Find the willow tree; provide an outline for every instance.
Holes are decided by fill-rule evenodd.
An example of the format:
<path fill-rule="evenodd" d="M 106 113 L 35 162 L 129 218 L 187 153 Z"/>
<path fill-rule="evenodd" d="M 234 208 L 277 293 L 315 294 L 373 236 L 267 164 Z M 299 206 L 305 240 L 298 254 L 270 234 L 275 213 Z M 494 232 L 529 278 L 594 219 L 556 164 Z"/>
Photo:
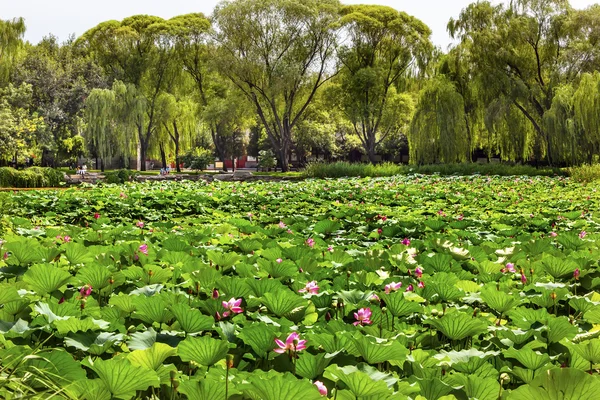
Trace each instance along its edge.
<path fill-rule="evenodd" d="M 171 85 L 174 74 L 178 73 L 178 67 L 174 53 L 174 45 L 170 31 L 171 27 L 166 21 L 158 17 L 143 15 L 136 15 L 120 21 L 108 21 L 100 24 L 86 32 L 78 41 L 88 52 L 94 56 L 112 78 L 134 86 L 135 92 L 146 105 L 144 114 L 139 116 L 136 122 L 138 146 L 138 157 L 139 169 L 145 170 L 145 161 L 150 143 L 156 133 L 158 124 L 157 117 L 157 99 Z"/>
<path fill-rule="evenodd" d="M 486 1 L 474 3 L 465 8 L 457 20 L 451 20 L 448 26 L 451 35 L 470 47 L 469 62 L 473 65 L 474 78 L 480 79 L 486 92 L 485 106 L 504 109 L 507 105 L 522 116 L 530 125 L 530 129 L 510 132 L 514 140 L 525 144 L 530 139 L 523 137 L 533 131 L 532 151 L 536 162 L 545 161 L 551 164 L 568 159 L 560 152 L 565 150 L 560 141 L 550 137 L 544 115 L 551 110 L 558 87 L 576 83 L 581 72 L 598 67 L 597 51 L 589 51 L 597 46 L 598 40 L 597 27 L 600 21 L 600 8 L 576 11 L 571 8 L 567 0 L 519 0 L 504 4 L 493 5 Z M 503 122 L 509 124 L 519 122 L 520 118 L 515 117 L 512 109 L 495 115 L 511 116 L 512 120 Z M 494 121 L 498 125 L 503 125 L 502 121 Z M 498 98 L 502 103 L 499 108 Z"/>
<path fill-rule="evenodd" d="M 8 77 L 9 71 L 14 59 L 14 56 L 22 44 L 22 39 L 26 28 L 23 18 L 17 18 L 10 20 L 0 20 L 0 83 L 4 82 Z"/>
<path fill-rule="evenodd" d="M 94 152 L 100 161 L 100 167 L 103 172 L 107 161 L 116 156 L 128 157 L 135 142 L 135 137 L 137 130 L 136 124 L 144 113 L 144 104 L 140 100 L 133 85 L 127 85 L 117 80 L 111 89 L 93 89 L 85 102 L 85 110 L 84 119 L 86 126 L 86 138 L 93 147 Z"/>
<path fill-rule="evenodd" d="M 219 3 L 214 13 L 216 37 L 219 47 L 217 54 L 221 72 L 231 80 L 250 101 L 266 131 L 271 144 L 276 153 L 284 171 L 288 170 L 293 130 L 303 118 L 308 107 L 320 87 L 335 74 L 333 60 L 336 43 L 336 33 L 335 24 L 338 18 L 339 0 L 230 0 Z"/>
<path fill-rule="evenodd" d="M 578 128 L 580 129 L 583 135 L 583 146 L 584 151 L 583 158 L 580 162 L 589 162 L 596 161 L 592 158 L 600 153 L 600 73 L 596 71 L 592 74 L 588 73 L 583 74 L 576 91 L 573 95 L 573 102 L 574 118 Z"/>
<path fill-rule="evenodd" d="M 386 6 L 352 5 L 341 8 L 341 25 L 348 44 L 342 47 L 339 52 L 339 57 L 343 66 L 340 76 L 340 105 L 353 126 L 371 162 L 376 162 L 376 146 L 388 136 L 399 132 L 397 121 L 401 120 L 406 109 L 398 108 L 402 94 L 398 89 L 401 79 L 412 71 L 424 69 L 433 51 L 433 46 L 430 40 L 431 31 L 423 22 L 405 13 Z"/>
<path fill-rule="evenodd" d="M 428 82 L 420 94 L 418 102 L 408 138 L 411 163 L 418 164 L 465 162 L 469 157 L 470 151 L 469 141 L 466 126 L 463 99 L 452 83 L 442 76 Z"/>

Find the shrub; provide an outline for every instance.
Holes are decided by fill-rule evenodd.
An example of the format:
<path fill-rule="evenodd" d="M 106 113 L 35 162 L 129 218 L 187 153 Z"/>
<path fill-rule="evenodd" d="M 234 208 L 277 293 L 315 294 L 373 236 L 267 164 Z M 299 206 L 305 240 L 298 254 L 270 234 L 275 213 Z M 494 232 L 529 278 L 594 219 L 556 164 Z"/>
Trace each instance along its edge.
<path fill-rule="evenodd" d="M 491 164 L 466 163 L 456 164 L 439 164 L 415 166 L 401 165 L 388 162 L 380 164 L 371 164 L 340 162 L 333 163 L 318 162 L 314 163 L 310 163 L 304 171 L 305 177 L 318 178 L 361 177 L 383 177 L 404 174 L 422 174 L 429 175 L 433 174 L 446 175 L 472 175 L 477 174 L 482 175 L 515 176 L 543 176 L 566 175 L 566 172 L 559 169 L 545 168 L 537 168 L 527 165 Z"/>
<path fill-rule="evenodd" d="M 112 171 L 105 173 L 105 182 L 115 184 L 121 184 L 132 180 L 137 174 L 137 172 L 129 169 L 122 169 L 118 170 Z"/>
<path fill-rule="evenodd" d="M 258 165 L 262 168 L 272 168 L 276 167 L 277 162 L 276 158 L 274 154 L 271 150 L 260 150 L 259 153 Z"/>
<path fill-rule="evenodd" d="M 572 179 L 578 182 L 587 183 L 595 181 L 600 179 L 600 164 L 585 164 L 583 165 L 569 168 L 568 171 Z"/>
<path fill-rule="evenodd" d="M 64 175 L 61 171 L 51 168 L 33 167 L 22 170 L 17 170 L 11 167 L 0 167 L 0 187 L 30 188 L 47 187 L 57 187 L 64 183 Z"/>
<path fill-rule="evenodd" d="M 214 161 L 214 157 L 212 151 L 207 149 L 201 148 L 196 148 L 195 150 L 191 150 L 182 157 L 182 161 L 187 168 L 198 171 L 206 169 L 208 165 Z"/>

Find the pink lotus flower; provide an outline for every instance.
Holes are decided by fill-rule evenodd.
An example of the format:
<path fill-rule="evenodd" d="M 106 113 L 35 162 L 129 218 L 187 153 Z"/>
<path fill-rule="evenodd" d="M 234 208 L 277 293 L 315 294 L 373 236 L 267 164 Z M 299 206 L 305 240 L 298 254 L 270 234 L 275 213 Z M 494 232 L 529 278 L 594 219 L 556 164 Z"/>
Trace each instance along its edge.
<path fill-rule="evenodd" d="M 124 192 L 120 192 L 120 198 L 126 198 L 128 197 Z"/>
<path fill-rule="evenodd" d="M 554 237 L 558 236 L 556 232 L 552 231 L 552 233 L 551 231 L 549 235 L 550 237 Z"/>
<path fill-rule="evenodd" d="M 585 237 L 587 234 L 587 232 L 585 231 L 581 231 L 579 234 L 579 238 L 581 239 L 585 238 Z"/>
<path fill-rule="evenodd" d="M 573 274 L 573 275 L 576 281 L 577 280 L 578 280 L 580 275 L 580 271 L 579 268 L 576 268 Z"/>
<path fill-rule="evenodd" d="M 272 351 L 282 354 L 288 352 L 286 351 L 297 352 L 306 349 L 306 340 L 300 340 L 299 336 L 297 332 L 292 332 L 286 339 L 285 343 L 279 339 L 275 339 L 275 342 L 279 348 L 276 348 Z"/>
<path fill-rule="evenodd" d="M 424 289 L 425 285 L 423 281 L 420 281 L 418 284 L 418 288 L 422 289 L 423 287 Z"/>
<path fill-rule="evenodd" d="M 383 231 L 381 230 L 383 229 L 379 228 L 378 227 L 377 232 L 380 236 L 381 235 Z"/>
<path fill-rule="evenodd" d="M 516 271 L 516 270 L 513 263 L 507 263 L 505 267 L 500 271 L 504 273 L 508 272 L 515 273 Z"/>
<path fill-rule="evenodd" d="M 143 226 L 145 225 L 143 221 L 137 221 L 136 224 L 137 227 L 141 228 L 145 227 Z"/>
<path fill-rule="evenodd" d="M 71 241 L 71 237 L 67 235 L 66 234 L 63 238 L 63 240 L 66 244 L 67 243 Z"/>
<path fill-rule="evenodd" d="M 319 288 L 317 281 L 313 281 L 306 283 L 305 287 L 297 291 L 300 293 L 306 293 L 308 292 L 310 294 L 318 294 Z"/>
<path fill-rule="evenodd" d="M 215 289 L 213 289 L 211 297 L 212 299 L 216 299 L 220 296 L 218 291 L 215 287 Z"/>
<path fill-rule="evenodd" d="M 322 396 L 327 396 L 328 393 L 327 388 L 323 383 L 319 381 L 315 381 L 313 384 L 316 386 L 319 392 Z"/>
<path fill-rule="evenodd" d="M 327 248 L 328 253 L 329 252 L 333 252 L 334 250 L 333 246 L 331 245 L 330 244 Z"/>
<path fill-rule="evenodd" d="M 362 308 L 353 314 L 356 320 L 356 321 L 352 324 L 356 326 L 359 325 L 367 325 L 373 323 L 370 319 L 372 313 L 370 309 L 371 308 Z"/>
<path fill-rule="evenodd" d="M 280 258 L 276 259 L 277 264 L 278 263 L 281 263 L 283 260 Z"/>
<path fill-rule="evenodd" d="M 292 234 L 293 233 L 291 229 L 289 229 L 286 231 L 288 234 Z"/>
<path fill-rule="evenodd" d="M 81 296 L 85 299 L 85 298 L 90 296 L 92 292 L 92 286 L 87 284 L 86 284 L 79 291 Z"/>
<path fill-rule="evenodd" d="M 527 279 L 525 275 L 525 274 L 522 273 L 521 276 L 521 281 L 524 285 L 525 284 L 527 283 Z"/>
<path fill-rule="evenodd" d="M 409 246 L 411 242 L 408 238 L 404 238 L 401 243 L 406 246 Z"/>
<path fill-rule="evenodd" d="M 414 291 L 414 287 L 411 283 L 406 289 L 406 292 L 412 292 Z"/>
<path fill-rule="evenodd" d="M 279 227 L 279 228 L 283 229 L 287 228 L 287 225 L 282 221 L 280 221 L 278 225 Z"/>
<path fill-rule="evenodd" d="M 417 267 L 414 272 L 415 272 L 415 275 L 417 279 L 420 279 L 422 277 L 423 273 L 423 271 L 421 267 Z"/>
<path fill-rule="evenodd" d="M 244 310 L 240 307 L 242 300 L 242 298 L 238 299 L 232 298 L 227 302 L 223 300 L 222 305 L 227 311 L 223 312 L 223 317 L 227 317 L 231 314 L 237 314 L 242 312 Z"/>
<path fill-rule="evenodd" d="M 385 285 L 384 290 L 386 294 L 390 294 L 390 292 L 395 291 L 401 288 L 402 284 L 402 282 L 397 282 L 399 283 L 394 282 L 390 282 L 392 283 Z"/>
<path fill-rule="evenodd" d="M 377 294 L 373 294 L 369 297 L 369 301 L 378 301 L 376 302 L 380 301 L 380 299 L 378 295 Z"/>
<path fill-rule="evenodd" d="M 458 221 L 462 221 L 464 219 L 464 215 L 462 214 L 460 214 L 457 218 Z"/>
<path fill-rule="evenodd" d="M 95 214 L 94 212 L 94 219 L 96 219 L 96 220 L 100 218 L 100 214 L 96 212 Z"/>
<path fill-rule="evenodd" d="M 147 255 L 148 255 L 148 248 L 147 244 L 143 243 L 145 244 L 140 245 L 139 247 L 139 251 L 144 254 Z"/>
<path fill-rule="evenodd" d="M 309 247 L 313 248 L 315 243 L 314 239 L 310 238 L 309 237 L 306 241 L 306 243 Z"/>

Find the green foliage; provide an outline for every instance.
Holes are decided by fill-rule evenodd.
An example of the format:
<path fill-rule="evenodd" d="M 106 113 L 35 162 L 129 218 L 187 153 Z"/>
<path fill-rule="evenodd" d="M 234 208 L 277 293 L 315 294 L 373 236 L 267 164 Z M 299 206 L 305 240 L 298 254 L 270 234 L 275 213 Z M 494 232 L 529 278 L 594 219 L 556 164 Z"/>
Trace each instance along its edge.
<path fill-rule="evenodd" d="M 202 148 L 196 148 L 195 150 L 191 150 L 182 157 L 183 162 L 186 167 L 197 171 L 201 171 L 206 169 L 208 165 L 214 163 L 214 157 L 212 151 Z"/>
<path fill-rule="evenodd" d="M 32 167 L 24 170 L 19 170 L 9 167 L 0 167 L 0 187 L 29 188 L 54 187 L 60 187 L 64 182 L 64 175 L 61 171 L 51 168 Z"/>
<path fill-rule="evenodd" d="M 132 181 L 137 175 L 136 171 L 134 171 L 127 169 L 119 169 L 121 170 L 112 171 L 105 173 L 105 182 L 115 184 L 120 184 Z"/>

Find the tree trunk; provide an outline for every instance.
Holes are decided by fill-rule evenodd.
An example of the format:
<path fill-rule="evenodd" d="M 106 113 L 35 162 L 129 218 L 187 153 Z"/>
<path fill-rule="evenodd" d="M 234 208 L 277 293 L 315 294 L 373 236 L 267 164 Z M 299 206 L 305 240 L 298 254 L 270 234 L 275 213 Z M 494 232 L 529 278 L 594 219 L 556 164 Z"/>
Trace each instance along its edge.
<path fill-rule="evenodd" d="M 105 166 L 104 159 L 101 158 L 100 161 L 100 168 L 102 173 L 104 173 L 105 169 Z"/>
<path fill-rule="evenodd" d="M 222 143 L 220 142 L 220 138 L 221 136 L 219 135 L 218 128 L 211 128 L 211 135 L 215 149 L 219 157 L 219 158 L 222 162 L 222 169 L 224 172 L 228 172 L 225 161 L 226 160 L 226 156 L 225 152 L 223 148 L 224 147 Z"/>
<path fill-rule="evenodd" d="M 175 154 L 176 169 L 177 173 L 181 173 L 180 163 L 179 154 L 180 141 L 180 137 L 177 126 L 176 121 L 173 121 L 174 134 Z"/>
<path fill-rule="evenodd" d="M 163 168 L 167 168 L 166 154 L 165 153 L 164 148 L 162 143 L 160 143 L 159 147 L 161 156 L 161 160 L 162 162 Z"/>

